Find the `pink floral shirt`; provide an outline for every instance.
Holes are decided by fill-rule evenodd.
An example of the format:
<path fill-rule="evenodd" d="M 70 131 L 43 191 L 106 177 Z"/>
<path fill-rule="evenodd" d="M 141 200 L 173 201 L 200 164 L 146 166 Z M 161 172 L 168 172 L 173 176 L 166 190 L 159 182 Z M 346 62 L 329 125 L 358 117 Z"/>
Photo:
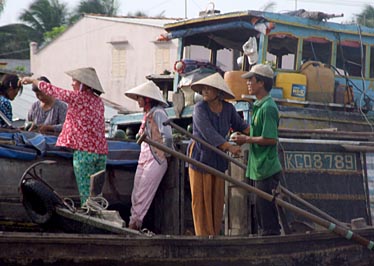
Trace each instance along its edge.
<path fill-rule="evenodd" d="M 77 150 L 100 154 L 108 154 L 108 147 L 105 135 L 104 105 L 101 98 L 88 91 L 75 91 L 62 89 L 45 82 L 40 81 L 39 84 L 39 89 L 45 93 L 63 101 L 68 104 L 68 108 L 64 125 L 56 143 L 57 146 L 62 146 Z"/>

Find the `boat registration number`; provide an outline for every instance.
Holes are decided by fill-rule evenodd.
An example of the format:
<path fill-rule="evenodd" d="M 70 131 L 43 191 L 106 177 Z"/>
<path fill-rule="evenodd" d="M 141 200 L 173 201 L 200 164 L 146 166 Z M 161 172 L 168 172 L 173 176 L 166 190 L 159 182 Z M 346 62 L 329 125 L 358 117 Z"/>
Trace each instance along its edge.
<path fill-rule="evenodd" d="M 289 170 L 333 170 L 356 171 L 357 167 L 356 157 L 354 153 L 333 153 L 315 152 L 293 151 L 285 151 L 285 168 Z"/>

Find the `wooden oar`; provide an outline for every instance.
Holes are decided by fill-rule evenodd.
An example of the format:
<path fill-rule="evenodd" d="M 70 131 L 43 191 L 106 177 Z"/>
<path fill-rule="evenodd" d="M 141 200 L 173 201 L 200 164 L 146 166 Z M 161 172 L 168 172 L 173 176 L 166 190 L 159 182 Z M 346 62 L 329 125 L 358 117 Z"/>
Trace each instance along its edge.
<path fill-rule="evenodd" d="M 169 119 L 162 124 L 166 125 L 170 125 L 171 126 L 180 132 L 193 139 L 197 141 L 208 148 L 214 151 L 229 161 L 235 164 L 245 170 L 247 166 L 221 150 L 205 141 L 199 137 L 195 136 L 183 128 L 173 122 Z M 345 228 L 345 230 L 349 228 L 342 222 L 329 215 L 298 196 L 294 193 L 288 190 L 284 187 L 280 186 L 281 191 L 285 194 L 302 204 L 314 211 L 326 219 Z"/>
<path fill-rule="evenodd" d="M 374 242 L 367 239 L 350 230 L 345 229 L 341 226 L 319 217 L 302 209 L 271 195 L 245 183 L 235 179 L 213 168 L 195 160 L 162 144 L 157 142 L 150 139 L 144 134 L 138 140 L 139 145 L 143 141 L 148 144 L 153 146 L 171 155 L 183 160 L 200 168 L 204 170 L 213 175 L 217 176 L 250 192 L 254 193 L 260 197 L 268 201 L 274 201 L 276 204 L 307 218 L 327 229 L 331 232 L 333 232 L 349 240 L 352 240 L 366 247 L 370 250 L 373 250 Z"/>

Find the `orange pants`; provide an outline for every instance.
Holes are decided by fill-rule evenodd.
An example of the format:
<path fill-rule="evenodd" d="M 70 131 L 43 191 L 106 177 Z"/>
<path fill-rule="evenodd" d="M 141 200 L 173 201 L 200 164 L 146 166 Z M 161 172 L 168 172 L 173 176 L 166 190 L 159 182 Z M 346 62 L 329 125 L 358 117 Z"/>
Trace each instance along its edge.
<path fill-rule="evenodd" d="M 221 229 L 224 201 L 224 181 L 223 179 L 207 173 L 200 172 L 189 167 L 189 174 L 192 199 L 192 211 L 195 230 L 195 234 L 198 236 L 219 235 Z"/>

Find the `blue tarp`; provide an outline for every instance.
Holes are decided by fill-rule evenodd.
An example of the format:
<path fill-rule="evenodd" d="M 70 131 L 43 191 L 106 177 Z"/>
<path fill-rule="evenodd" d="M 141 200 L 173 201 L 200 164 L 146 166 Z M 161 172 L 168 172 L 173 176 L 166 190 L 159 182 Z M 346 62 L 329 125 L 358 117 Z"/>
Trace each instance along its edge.
<path fill-rule="evenodd" d="M 32 160 L 45 157 L 49 155 L 64 157 L 69 159 L 73 157 L 73 153 L 71 149 L 55 146 L 57 140 L 57 136 L 51 136 L 43 135 L 38 133 L 30 132 L 8 133 L 2 132 L 0 135 L 0 140 L 2 140 L 6 143 L 8 141 L 13 141 L 13 144 L 0 144 L 0 157 L 25 160 Z M 124 141 L 108 140 L 108 144 L 109 152 L 107 160 L 107 165 L 128 166 L 136 166 L 140 151 L 140 147 L 137 143 L 133 142 Z"/>

